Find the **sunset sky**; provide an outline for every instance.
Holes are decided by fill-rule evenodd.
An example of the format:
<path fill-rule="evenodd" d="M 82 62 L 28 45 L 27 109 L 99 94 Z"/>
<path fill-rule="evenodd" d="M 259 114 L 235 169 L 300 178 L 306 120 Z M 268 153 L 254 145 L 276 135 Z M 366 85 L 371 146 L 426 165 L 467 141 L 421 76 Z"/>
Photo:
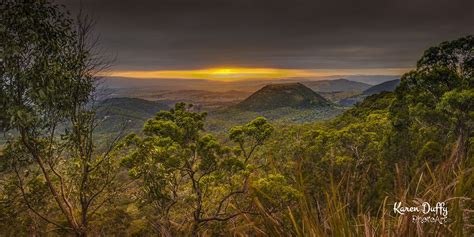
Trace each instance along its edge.
<path fill-rule="evenodd" d="M 231 81 L 251 79 L 293 79 L 302 78 L 306 79 L 311 78 L 324 78 L 336 75 L 340 76 L 361 75 L 400 75 L 408 70 L 407 68 L 386 68 L 366 69 L 362 68 L 342 69 L 293 69 L 271 68 L 254 68 L 222 67 L 222 68 L 169 70 L 112 70 L 101 73 L 102 76 L 131 78 L 138 79 L 167 79 L 171 78 L 178 79 L 202 79 L 224 81 Z"/>
<path fill-rule="evenodd" d="M 413 67 L 424 50 L 443 41 L 455 39 L 473 32 L 474 0 L 406 0 L 392 1 L 370 0 L 347 1 L 297 0 L 153 0 L 125 0 L 121 1 L 105 0 L 82 0 L 82 9 L 97 20 L 96 31 L 100 35 L 102 48 L 112 57 L 117 57 L 114 66 L 105 74 L 112 77 L 199 79 L 228 80 L 254 78 L 273 78 L 314 77 L 332 75 L 399 75 Z M 74 13 L 78 11 L 81 0 L 60 0 Z"/>

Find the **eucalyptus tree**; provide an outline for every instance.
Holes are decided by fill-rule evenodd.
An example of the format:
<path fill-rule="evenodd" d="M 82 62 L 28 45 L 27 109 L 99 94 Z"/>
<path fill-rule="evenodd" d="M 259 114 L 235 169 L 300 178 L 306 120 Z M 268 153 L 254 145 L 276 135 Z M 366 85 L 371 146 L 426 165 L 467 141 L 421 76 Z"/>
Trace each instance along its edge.
<path fill-rule="evenodd" d="M 413 131 L 417 134 L 421 132 L 426 133 L 419 138 L 413 138 L 412 141 L 421 141 L 423 149 L 415 149 L 414 155 L 419 154 L 415 150 L 425 151 L 431 147 L 441 151 L 445 149 L 432 144 L 443 144 L 443 140 L 450 144 L 455 143 L 450 153 L 453 162 L 464 160 L 469 153 L 474 118 L 472 113 L 474 101 L 474 37 L 470 35 L 451 41 L 442 43 L 438 46 L 432 47 L 425 51 L 423 55 L 417 63 L 417 69 L 403 75 L 400 84 L 396 91 L 397 99 L 392 106 L 391 111 L 394 127 L 399 131 Z M 438 156 L 444 152 L 438 152 Z"/>
<path fill-rule="evenodd" d="M 91 105 L 96 83 L 94 75 L 103 65 L 99 55 L 94 52 L 95 41 L 91 37 L 92 24 L 83 18 L 73 21 L 63 7 L 48 1 L 7 1 L 2 1 L 0 27 L 1 58 L 0 65 L 0 98 L 1 110 L 0 123 L 2 131 L 9 131 L 12 135 L 9 139 L 1 158 L 16 178 L 15 184 L 30 212 L 50 227 L 73 233 L 78 236 L 86 236 L 89 230 L 89 220 L 112 196 L 107 194 L 111 191 L 114 180 L 114 165 L 109 158 L 112 151 L 112 145 L 102 153 L 97 152 L 93 136 L 93 132 L 98 123 Z M 46 204 L 34 205 L 33 197 L 38 187 L 44 187 L 46 191 L 41 198 Z"/>
<path fill-rule="evenodd" d="M 163 235 L 172 234 L 169 224 L 170 220 L 176 223 L 184 222 L 192 224 L 190 228 L 193 235 L 197 235 L 203 225 L 213 222 L 225 222 L 231 220 L 240 215 L 251 212 L 251 200 L 244 198 L 249 190 L 251 176 L 257 168 L 253 159 L 255 152 L 268 138 L 274 129 L 262 116 L 245 125 L 235 127 L 230 130 L 230 139 L 239 145 L 233 148 L 222 145 L 211 135 L 203 132 L 206 113 L 200 113 L 192 111 L 192 106 L 179 102 L 171 111 L 160 111 L 154 118 L 147 121 L 143 129 L 143 138 L 134 133 L 128 137 L 121 148 L 128 150 L 127 157 L 123 158 L 123 163 L 129 170 L 130 175 L 141 183 L 143 200 L 154 207 L 157 215 L 162 217 L 159 224 Z"/>

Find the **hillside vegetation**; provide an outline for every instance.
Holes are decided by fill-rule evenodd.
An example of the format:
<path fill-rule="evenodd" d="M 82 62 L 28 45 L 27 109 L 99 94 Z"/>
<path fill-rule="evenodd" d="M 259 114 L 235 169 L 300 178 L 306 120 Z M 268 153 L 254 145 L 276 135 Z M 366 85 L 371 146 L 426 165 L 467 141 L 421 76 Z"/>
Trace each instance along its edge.
<path fill-rule="evenodd" d="M 329 101 L 302 84 L 298 83 L 283 83 L 279 84 L 273 84 L 267 85 L 260 89 L 238 104 L 233 106 L 208 112 L 207 121 L 205 128 L 208 131 L 220 134 L 224 133 L 233 126 L 248 122 L 256 117 L 262 116 L 266 118 L 274 124 L 299 124 L 330 119 L 342 113 L 344 109 L 333 104 Z"/>
<path fill-rule="evenodd" d="M 162 103 L 144 100 L 142 99 L 121 97 L 123 98 L 111 98 L 100 102 L 97 106 L 97 119 L 101 121 L 96 131 L 94 132 L 105 134 L 120 130 L 123 127 L 133 130 L 139 130 L 144 122 L 155 115 L 157 111 L 169 109 L 169 107 Z"/>
<path fill-rule="evenodd" d="M 249 111 L 262 111 L 271 110 L 283 107 L 298 108 L 312 108 L 329 106 L 332 104 L 312 90 L 300 83 L 285 83 L 283 84 L 273 84 L 267 85 L 251 95 L 243 101 L 238 104 L 236 108 Z"/>
<path fill-rule="evenodd" d="M 136 132 L 114 131 L 109 139 L 96 136 L 95 131 L 101 123 L 101 112 L 90 106 L 95 90 L 96 57 L 84 43 L 90 29 L 81 23 L 78 28 L 60 11 L 60 7 L 45 0 L 26 3 L 7 1 L 8 6 L 1 12 L 4 26 L 0 32 L 0 40 L 5 48 L 0 63 L 0 129 L 6 132 L 15 131 L 0 152 L 0 236 L 351 236 L 472 236 L 474 232 L 474 156 L 472 152 L 474 119 L 474 36 L 467 36 L 427 49 L 417 63 L 416 69 L 405 74 L 394 92 L 383 92 L 369 96 L 337 117 L 327 121 L 298 124 L 275 123 L 261 116 L 251 118 L 216 135 L 207 130 L 208 114 L 185 103 L 178 103 L 171 109 L 158 111 Z M 332 107 L 329 102 L 302 84 L 266 86 L 240 106 L 255 112 L 274 111 L 292 106 L 312 109 Z M 134 98 L 105 101 L 117 116 L 133 117 L 133 113 L 145 115 L 162 107 L 152 102 L 145 108 L 136 108 Z M 434 206 L 439 202 L 446 204 L 447 212 L 437 210 L 428 214 L 395 212 L 397 202 L 408 207 L 420 207 L 426 202 Z M 416 215 L 435 218 L 426 220 L 415 219 Z"/>

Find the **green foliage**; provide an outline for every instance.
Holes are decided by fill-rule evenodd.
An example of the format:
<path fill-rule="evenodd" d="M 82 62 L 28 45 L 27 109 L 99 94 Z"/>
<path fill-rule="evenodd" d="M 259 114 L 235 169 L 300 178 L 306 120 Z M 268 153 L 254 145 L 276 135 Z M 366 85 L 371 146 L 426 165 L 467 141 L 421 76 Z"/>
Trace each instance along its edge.
<path fill-rule="evenodd" d="M 273 128 L 267 121 L 264 117 L 258 117 L 243 126 L 236 126 L 230 129 L 229 136 L 230 140 L 238 144 L 245 157 L 245 162 L 250 158 L 257 147 L 263 145 L 263 142 L 268 139 L 272 132 L 273 132 Z"/>
<path fill-rule="evenodd" d="M 420 164 L 430 159 L 435 160 L 442 160 L 442 157 L 452 154 L 452 162 L 465 161 L 470 154 L 468 141 L 472 135 L 472 90 L 473 85 L 472 64 L 472 49 L 474 42 L 472 35 L 450 42 L 445 42 L 436 47 L 429 48 L 417 64 L 417 69 L 404 75 L 400 84 L 396 91 L 397 98 L 391 109 L 391 115 L 394 127 L 394 134 L 391 144 L 392 149 L 390 156 L 400 156 L 399 150 L 409 151 L 406 155 L 404 163 L 409 166 L 413 165 L 410 160 L 417 160 L 416 157 L 425 157 L 417 152 L 424 151 L 423 147 L 428 147 L 435 141 L 445 144 L 456 143 L 457 148 L 453 151 L 447 146 L 442 148 L 438 154 L 433 153 L 431 158 L 417 162 Z M 396 140 L 408 139 L 415 142 L 405 144 Z"/>
<path fill-rule="evenodd" d="M 259 179 L 255 181 L 252 186 L 256 190 L 257 196 L 262 204 L 274 208 L 284 209 L 288 205 L 294 204 L 301 196 L 301 193 L 296 189 L 288 184 L 286 177 L 280 174 L 273 175 L 269 174 L 268 176 Z"/>
<path fill-rule="evenodd" d="M 129 173 L 132 178 L 141 181 L 143 200 L 155 208 L 160 220 L 160 224 L 172 229 L 171 222 L 187 221 L 192 223 L 192 231 L 196 233 L 204 225 L 210 222 L 230 220 L 245 212 L 250 207 L 244 207 L 251 204 L 241 197 L 247 194 L 249 177 L 254 171 L 251 159 L 253 152 L 267 140 L 274 128 L 262 117 L 256 118 L 245 125 L 232 128 L 230 132 L 230 139 L 239 144 L 239 148 L 232 148 L 221 145 L 211 134 L 203 134 L 204 121 L 206 114 L 192 111 L 193 106 L 179 103 L 169 111 L 159 111 L 154 118 L 147 121 L 143 129 L 143 139 L 134 134 L 130 135 L 124 140 L 123 149 L 130 149 L 129 155 L 122 160 L 122 164 L 129 169 Z M 239 204 L 235 202 L 244 202 Z"/>
<path fill-rule="evenodd" d="M 383 92 L 369 96 L 333 120 L 317 122 L 312 121 L 342 111 L 302 85 L 271 86 L 257 93 L 258 104 L 250 97 L 242 106 L 255 112 L 233 108 L 211 114 L 211 122 L 206 124 L 207 114 L 199 112 L 191 105 L 179 103 L 166 112 L 158 104 L 150 103 L 140 110 L 133 107 L 144 102 L 130 99 L 120 100 L 120 105 L 105 101 L 116 117 L 134 119 L 156 113 L 154 117 L 146 121 L 141 132 L 124 137 L 120 134 L 103 149 L 95 139 L 96 113 L 89 105 L 95 88 L 91 66 L 91 53 L 84 43 L 83 27 L 74 30 L 73 23 L 58 6 L 47 1 L 7 1 L 1 4 L 0 39 L 2 48 L 0 66 L 0 128 L 11 133 L 0 152 L 0 235 L 88 235 L 173 236 L 177 235 L 212 236 L 228 235 L 309 236 L 414 236 L 418 235 L 449 236 L 472 236 L 474 181 L 472 143 L 474 91 L 473 86 L 473 36 L 468 36 L 428 49 L 417 63 L 417 68 L 403 76 L 395 92 Z M 448 202 L 450 222 L 443 225 L 415 225 L 405 216 L 389 213 L 391 203 L 398 201 L 411 205 L 426 201 L 433 203 L 444 201 Z M 219 139 L 207 132 L 223 127 L 230 128 Z M 311 122 L 304 124 L 286 124 L 289 122 Z M 99 117 L 107 116 L 100 108 Z M 274 89 L 279 96 L 270 95 Z"/>
<path fill-rule="evenodd" d="M 469 80 L 469 83 L 472 83 L 473 72 L 474 68 L 474 54 L 473 56 L 474 38 L 471 34 L 453 41 L 447 41 L 442 43 L 438 46 L 432 47 L 425 51 L 421 59 L 417 63 L 417 69 L 422 71 L 429 70 L 436 68 L 446 68 L 453 72 L 457 72 L 462 77 Z M 468 85 L 472 87 L 472 84 Z"/>
<path fill-rule="evenodd" d="M 83 69 L 89 66 L 86 60 L 89 56 L 89 52 L 81 49 L 81 42 L 73 28 L 73 23 L 60 9 L 57 5 L 42 1 L 23 2 L 7 1 L 2 6 L 2 30 L 0 34 L 0 40 L 2 44 L 2 61 L 0 65 L 2 100 L 2 109 L 3 113 L 2 128 L 7 129 L 19 126 L 23 127 L 34 126 L 41 127 L 50 125 L 52 119 L 60 120 L 72 113 L 77 103 L 87 103 L 92 89 L 92 79 L 90 75 L 77 76 Z"/>
<path fill-rule="evenodd" d="M 471 150 L 472 140 L 472 70 L 472 36 L 443 44 L 426 52 L 417 69 L 404 75 L 395 93 L 384 92 L 369 97 L 333 120 L 324 123 L 277 128 L 276 137 L 267 142 L 262 155 L 271 161 L 268 169 L 284 175 L 303 195 L 297 198 L 297 204 L 291 204 L 294 200 L 285 203 L 290 206 L 288 212 L 281 211 L 273 215 L 263 217 L 268 231 L 276 236 L 290 232 L 294 235 L 305 236 L 342 235 L 385 235 L 389 236 L 430 234 L 435 235 L 469 235 L 473 229 L 465 224 L 473 220 L 473 215 L 462 214 L 472 210 L 472 165 L 474 161 Z M 417 226 L 404 216 L 394 216 L 389 212 L 391 203 L 401 201 L 415 206 L 420 204 L 421 200 L 434 203 L 444 200 L 450 204 L 452 221 L 442 226 L 427 224 Z M 268 196 L 260 196 L 259 200 L 261 212 L 268 213 L 273 209 L 266 207 Z M 272 193 L 271 189 L 265 192 Z"/>
<path fill-rule="evenodd" d="M 341 114 L 345 109 L 340 107 L 332 106 L 327 107 L 313 108 L 299 108 L 283 107 L 271 110 L 256 112 L 240 110 L 241 109 L 231 108 L 209 112 L 205 128 L 208 131 L 219 134 L 220 133 L 227 132 L 232 127 L 246 122 L 256 117 L 263 117 L 267 118 L 269 122 L 276 125 L 297 124 L 311 123 L 322 120 L 328 120 Z"/>
<path fill-rule="evenodd" d="M 104 150 L 98 151 L 92 134 L 96 126 L 95 111 L 90 109 L 90 104 L 95 88 L 94 73 L 101 65 L 89 44 L 90 25 L 80 20 L 73 22 L 63 8 L 49 1 L 8 1 L 2 1 L 0 35 L 1 48 L 0 69 L 0 102 L 1 108 L 0 129 L 15 134 L 8 139 L 2 158 L 2 163 L 7 163 L 6 182 L 16 186 L 17 190 L 6 190 L 10 194 L 20 196 L 22 212 L 29 215 L 18 220 L 22 223 L 31 222 L 36 234 L 48 233 L 52 228 L 58 229 L 58 233 L 84 236 L 90 231 L 89 222 L 97 211 L 112 202 L 112 197 L 107 195 L 115 191 L 114 181 L 117 165 L 110 157 L 114 143 Z"/>

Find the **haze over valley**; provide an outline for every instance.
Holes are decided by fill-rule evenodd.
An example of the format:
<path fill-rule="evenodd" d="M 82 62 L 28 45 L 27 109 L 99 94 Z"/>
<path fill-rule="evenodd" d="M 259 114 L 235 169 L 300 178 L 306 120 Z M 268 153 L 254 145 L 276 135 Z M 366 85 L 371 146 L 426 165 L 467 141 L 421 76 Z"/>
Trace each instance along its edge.
<path fill-rule="evenodd" d="M 197 111 L 206 111 L 208 115 L 208 127 L 210 131 L 224 131 L 232 126 L 249 120 L 254 117 L 265 116 L 273 122 L 282 124 L 305 123 L 325 120 L 333 118 L 368 96 L 386 91 L 393 92 L 400 79 L 390 80 L 396 76 L 378 77 L 382 83 L 374 85 L 362 82 L 364 78 L 358 77 L 354 80 L 344 79 L 299 80 L 295 79 L 265 80 L 250 80 L 226 82 L 207 80 L 174 79 L 126 79 L 108 78 L 103 81 L 106 94 L 102 99 L 101 107 L 108 108 L 102 110 L 101 114 L 109 120 L 102 131 L 110 131 L 128 121 L 129 128 L 138 131 L 146 120 L 154 116 L 153 110 L 146 108 L 153 108 L 157 111 L 171 108 L 177 103 L 182 102 L 193 104 L 193 109 Z M 374 79 L 374 77 L 366 77 L 366 80 Z M 115 86 L 106 87 L 110 84 Z"/>

